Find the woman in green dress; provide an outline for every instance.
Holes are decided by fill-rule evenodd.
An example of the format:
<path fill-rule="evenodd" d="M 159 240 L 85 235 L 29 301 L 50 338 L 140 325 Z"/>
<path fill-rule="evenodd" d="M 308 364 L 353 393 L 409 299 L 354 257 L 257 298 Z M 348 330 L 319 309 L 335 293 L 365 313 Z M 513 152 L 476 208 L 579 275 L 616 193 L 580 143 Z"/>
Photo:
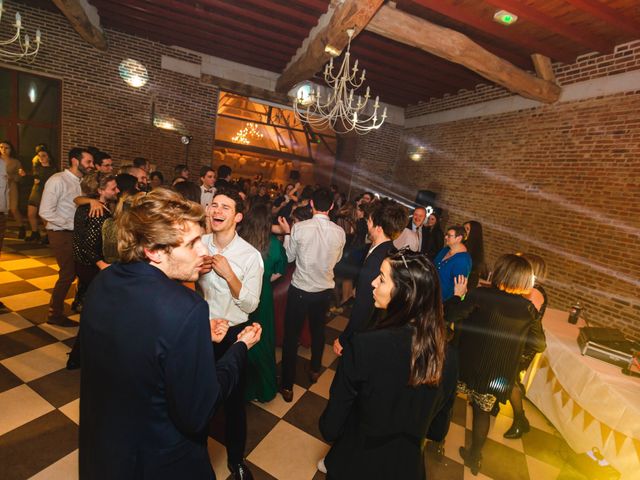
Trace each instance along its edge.
<path fill-rule="evenodd" d="M 262 326 L 262 339 L 249 352 L 247 374 L 246 397 L 247 401 L 256 400 L 263 402 L 267 402 L 273 399 L 277 392 L 275 352 L 275 341 L 274 308 L 272 282 L 285 273 L 287 265 L 286 253 L 282 245 L 271 232 L 271 225 L 270 206 L 259 202 L 251 208 L 244 217 L 240 230 L 240 236 L 261 252 L 264 263 L 264 270 L 262 288 L 259 306 L 249 317 L 249 323 L 256 322 Z"/>

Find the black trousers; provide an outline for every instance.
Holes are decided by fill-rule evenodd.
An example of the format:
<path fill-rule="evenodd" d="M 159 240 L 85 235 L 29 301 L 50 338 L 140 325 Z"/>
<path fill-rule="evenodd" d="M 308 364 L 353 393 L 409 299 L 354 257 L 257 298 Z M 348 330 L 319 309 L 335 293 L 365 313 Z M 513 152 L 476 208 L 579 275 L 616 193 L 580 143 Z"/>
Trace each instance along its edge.
<path fill-rule="evenodd" d="M 76 294 L 76 298 L 82 301 L 87 290 L 90 284 L 100 271 L 100 269 L 95 265 L 86 265 L 75 262 L 75 268 L 79 281 L 78 291 Z M 77 365 L 80 365 L 81 359 L 80 331 L 79 330 L 71 351 L 69 354 L 69 360 Z"/>
<path fill-rule="evenodd" d="M 311 370 L 318 373 L 321 368 L 321 363 L 325 342 L 325 318 L 329 305 L 332 289 L 316 292 L 306 292 L 291 285 L 288 291 L 287 305 L 285 314 L 282 365 L 282 388 L 292 389 L 295 375 L 298 344 L 305 318 L 309 319 L 311 338 Z"/>
<path fill-rule="evenodd" d="M 238 384 L 224 401 L 225 431 L 225 442 L 229 464 L 237 464 L 243 461 L 247 435 L 247 427 L 245 401 L 244 394 L 246 383 L 246 362 L 242 368 Z M 236 341 L 238 334 L 250 323 L 244 323 L 230 327 L 226 335 L 220 343 L 214 343 L 214 352 L 216 361 L 220 359 L 226 352 Z"/>

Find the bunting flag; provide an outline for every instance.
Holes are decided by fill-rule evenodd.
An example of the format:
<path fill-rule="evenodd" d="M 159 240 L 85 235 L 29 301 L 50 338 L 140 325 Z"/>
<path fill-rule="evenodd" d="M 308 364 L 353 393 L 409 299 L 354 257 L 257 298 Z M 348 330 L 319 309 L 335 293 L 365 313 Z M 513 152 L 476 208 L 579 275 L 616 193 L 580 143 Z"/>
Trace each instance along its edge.
<path fill-rule="evenodd" d="M 640 461 L 640 440 L 638 439 L 632 438 L 636 453 Z"/>
<path fill-rule="evenodd" d="M 615 444 L 616 448 L 616 453 L 619 454 L 623 444 L 627 437 L 623 434 L 619 432 L 615 431 L 613 431 Z"/>
<path fill-rule="evenodd" d="M 548 383 L 554 378 L 555 378 L 553 370 L 550 368 L 548 368 L 547 371 L 546 379 L 546 383 Z"/>
<path fill-rule="evenodd" d="M 584 413 L 584 418 L 583 431 L 587 429 L 590 425 L 593 422 L 594 418 L 590 413 L 585 410 Z"/>
<path fill-rule="evenodd" d="M 563 389 L 561 391 L 561 397 L 562 407 L 565 407 L 570 398 L 567 392 Z"/>
<path fill-rule="evenodd" d="M 611 427 L 609 427 L 605 424 L 600 422 L 600 426 L 602 438 L 602 444 L 604 448 L 604 446 L 608 438 L 612 431 Z"/>
<path fill-rule="evenodd" d="M 575 419 L 582 409 L 578 403 L 574 401 L 573 404 L 572 415 L 571 419 L 572 421 L 575 420 Z"/>
<path fill-rule="evenodd" d="M 540 360 L 539 364 L 539 368 L 541 369 L 549 367 L 548 357 L 544 357 Z"/>
<path fill-rule="evenodd" d="M 553 394 L 555 394 L 563 390 L 561 385 L 560 384 L 557 380 L 558 379 L 554 379 L 553 385 L 552 388 Z"/>

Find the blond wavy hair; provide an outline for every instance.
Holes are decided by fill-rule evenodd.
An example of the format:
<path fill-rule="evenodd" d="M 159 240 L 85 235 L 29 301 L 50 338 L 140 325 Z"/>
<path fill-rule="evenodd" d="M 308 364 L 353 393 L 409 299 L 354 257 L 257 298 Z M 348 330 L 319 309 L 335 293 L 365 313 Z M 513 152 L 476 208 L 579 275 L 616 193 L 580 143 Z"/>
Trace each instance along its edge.
<path fill-rule="evenodd" d="M 170 251 L 181 243 L 188 222 L 196 223 L 204 228 L 205 216 L 204 211 L 201 205 L 186 200 L 177 193 L 165 188 L 158 188 L 149 193 L 140 193 L 132 196 L 130 207 L 121 211 L 116 220 L 118 253 L 122 262 L 126 263 L 138 261 L 146 261 L 145 249 Z"/>

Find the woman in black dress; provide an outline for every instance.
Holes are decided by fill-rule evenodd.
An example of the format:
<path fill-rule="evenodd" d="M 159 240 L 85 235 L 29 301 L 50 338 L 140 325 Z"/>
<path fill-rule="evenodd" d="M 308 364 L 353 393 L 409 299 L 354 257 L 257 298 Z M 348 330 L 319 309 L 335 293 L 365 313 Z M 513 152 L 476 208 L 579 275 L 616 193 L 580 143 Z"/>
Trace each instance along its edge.
<path fill-rule="evenodd" d="M 479 472 L 481 460 L 481 452 L 489 430 L 490 414 L 496 402 L 505 403 L 510 396 L 517 377 L 520 358 L 527 343 L 534 344 L 539 340 L 533 327 L 537 313 L 531 302 L 523 296 L 530 293 L 534 283 L 533 271 L 529 261 L 511 253 L 499 258 L 495 265 L 491 287 L 470 290 L 463 302 L 456 296 L 449 302 L 447 312 L 447 320 L 452 323 L 459 336 L 459 349 L 460 369 L 458 392 L 467 394 L 473 409 L 472 442 L 470 448 L 460 447 L 460 454 L 475 476 Z"/>
<path fill-rule="evenodd" d="M 486 278 L 487 272 L 484 251 L 483 229 L 481 223 L 474 220 L 463 223 L 466 234 L 464 243 L 472 260 L 472 269 L 468 279 L 468 288 L 477 288 L 480 278 Z"/>
<path fill-rule="evenodd" d="M 320 420 L 320 428 L 324 438 L 334 443 L 325 460 L 328 479 L 425 479 L 423 441 L 433 420 L 440 415 L 449 413 L 442 408 L 454 392 L 456 380 L 456 358 L 445 354 L 446 338 L 438 275 L 432 263 L 422 254 L 398 252 L 383 261 L 379 276 L 373 281 L 375 306 L 386 311 L 386 315 L 370 331 L 354 334 L 345 346 L 330 392 L 329 402 Z"/>
<path fill-rule="evenodd" d="M 534 285 L 530 293 L 527 297 L 536 308 L 536 318 L 531 330 L 535 331 L 533 337 L 536 341 L 526 345 L 520 359 L 516 381 L 509 399 L 513 409 L 514 417 L 512 425 L 504 434 L 504 438 L 517 439 L 529 431 L 530 427 L 524 412 L 522 398 L 526 391 L 520 380 L 520 373 L 528 369 L 536 353 L 544 351 L 546 344 L 542 323 L 543 318 L 548 302 L 547 295 L 542 285 L 547 273 L 546 264 L 543 258 L 537 255 L 525 253 L 519 255 L 526 259 L 531 264 L 535 279 Z"/>

